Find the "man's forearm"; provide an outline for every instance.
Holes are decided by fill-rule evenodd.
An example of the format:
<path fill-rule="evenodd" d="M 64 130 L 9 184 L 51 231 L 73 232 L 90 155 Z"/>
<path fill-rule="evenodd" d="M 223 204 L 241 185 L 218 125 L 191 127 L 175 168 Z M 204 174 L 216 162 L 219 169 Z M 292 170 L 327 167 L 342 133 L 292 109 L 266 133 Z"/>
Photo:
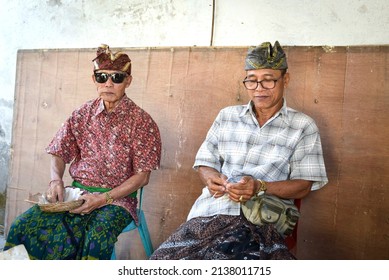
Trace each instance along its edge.
<path fill-rule="evenodd" d="M 210 167 L 204 166 L 200 166 L 197 170 L 199 174 L 200 178 L 205 185 L 209 184 L 208 183 L 209 178 L 214 177 L 215 175 L 219 177 L 220 176 L 220 172 L 219 172 L 215 169 Z"/>
<path fill-rule="evenodd" d="M 55 155 L 52 155 L 51 160 L 51 167 L 50 172 L 51 176 L 51 180 L 62 180 L 64 173 L 66 165 L 63 159 L 62 158 Z"/>
<path fill-rule="evenodd" d="M 134 192 L 140 188 L 147 185 L 148 184 L 151 172 L 141 172 L 135 174 L 128 179 L 119 186 L 116 187 L 111 190 L 110 193 L 113 198 L 116 199 L 127 196 L 128 195 Z"/>

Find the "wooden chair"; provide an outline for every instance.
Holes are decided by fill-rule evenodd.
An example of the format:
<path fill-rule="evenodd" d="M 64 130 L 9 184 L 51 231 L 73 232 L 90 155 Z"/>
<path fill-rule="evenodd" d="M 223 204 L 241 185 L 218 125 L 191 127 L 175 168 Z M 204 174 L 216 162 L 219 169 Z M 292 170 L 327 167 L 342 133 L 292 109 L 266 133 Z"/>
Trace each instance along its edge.
<path fill-rule="evenodd" d="M 135 221 L 133 221 L 123 229 L 122 233 L 128 232 L 135 229 L 138 229 L 139 235 L 141 239 L 146 255 L 148 259 L 154 251 L 151 240 L 147 224 L 144 213 L 142 209 L 143 191 L 143 187 L 141 187 L 139 193 L 139 201 L 137 211 L 137 213 L 139 221 L 138 225 L 136 225 Z M 111 256 L 111 260 L 115 260 L 116 256 L 115 247 L 114 248 Z"/>
<path fill-rule="evenodd" d="M 294 229 L 293 230 L 292 234 L 287 237 L 286 237 L 285 241 L 288 248 L 291 252 L 292 250 L 296 251 L 297 239 L 297 237 L 298 221 Z M 301 203 L 301 199 L 295 199 L 294 203 L 300 211 Z"/>

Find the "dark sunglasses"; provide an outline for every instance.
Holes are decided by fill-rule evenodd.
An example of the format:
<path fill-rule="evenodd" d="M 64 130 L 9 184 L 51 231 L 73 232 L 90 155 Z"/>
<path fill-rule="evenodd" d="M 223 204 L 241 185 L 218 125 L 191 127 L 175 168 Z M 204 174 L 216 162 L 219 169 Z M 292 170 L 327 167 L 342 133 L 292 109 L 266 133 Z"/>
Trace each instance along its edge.
<path fill-rule="evenodd" d="M 112 82 L 118 84 L 122 83 L 127 76 L 127 74 L 123 73 L 114 73 L 110 74 L 101 72 L 96 72 L 98 73 L 94 73 L 95 78 L 97 83 L 105 83 L 111 77 Z"/>

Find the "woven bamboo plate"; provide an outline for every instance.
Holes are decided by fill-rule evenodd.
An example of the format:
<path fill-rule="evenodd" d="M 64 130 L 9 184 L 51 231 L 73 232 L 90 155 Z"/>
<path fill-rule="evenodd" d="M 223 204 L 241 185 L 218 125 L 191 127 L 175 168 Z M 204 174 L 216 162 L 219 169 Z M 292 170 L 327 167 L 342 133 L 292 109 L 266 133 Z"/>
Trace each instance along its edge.
<path fill-rule="evenodd" d="M 42 211 L 47 212 L 53 212 L 51 213 L 58 212 L 64 212 L 72 210 L 82 205 L 84 201 L 85 200 L 75 200 L 73 201 L 64 202 L 50 203 L 38 204 L 38 205 Z"/>

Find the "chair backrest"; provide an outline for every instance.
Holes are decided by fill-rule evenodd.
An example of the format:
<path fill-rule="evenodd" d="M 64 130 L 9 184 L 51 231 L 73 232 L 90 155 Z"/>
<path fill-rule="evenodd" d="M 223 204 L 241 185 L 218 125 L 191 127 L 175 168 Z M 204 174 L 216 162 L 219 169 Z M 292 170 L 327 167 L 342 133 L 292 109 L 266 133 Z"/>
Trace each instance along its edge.
<path fill-rule="evenodd" d="M 142 209 L 143 193 L 143 187 L 142 187 L 138 190 L 139 192 L 138 206 L 138 210 L 136 211 L 140 212 Z"/>

